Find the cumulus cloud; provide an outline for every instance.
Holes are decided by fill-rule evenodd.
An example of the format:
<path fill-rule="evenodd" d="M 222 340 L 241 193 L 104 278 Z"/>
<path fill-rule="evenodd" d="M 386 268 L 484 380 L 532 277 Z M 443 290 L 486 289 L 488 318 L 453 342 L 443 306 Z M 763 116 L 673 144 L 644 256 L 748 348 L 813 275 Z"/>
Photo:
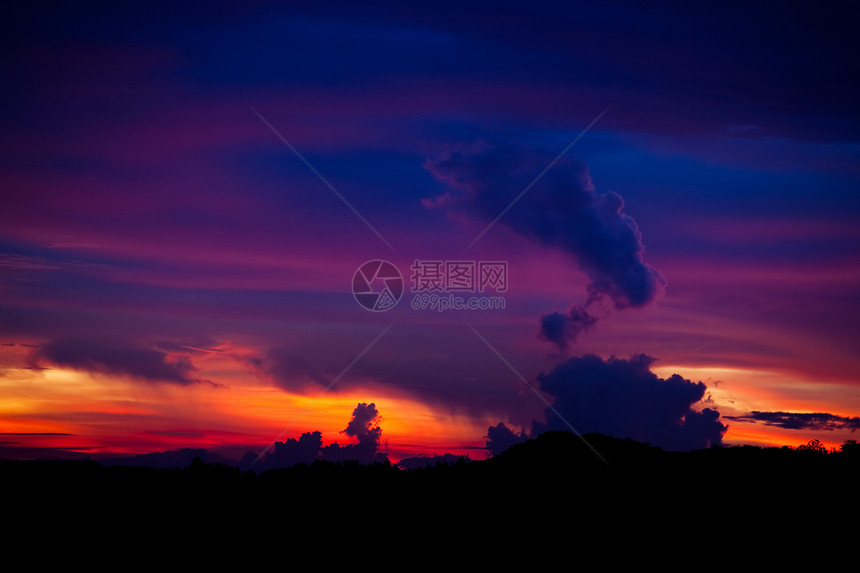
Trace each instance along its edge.
<path fill-rule="evenodd" d="M 489 427 L 486 438 L 486 447 L 491 455 L 496 455 L 506 450 L 513 445 L 526 441 L 529 437 L 525 431 L 522 431 L 518 434 L 516 433 L 503 423 L 500 423 L 495 426 Z"/>
<path fill-rule="evenodd" d="M 375 450 L 378 446 L 382 430 L 379 424 L 381 418 L 377 409 L 374 403 L 359 403 L 353 411 L 352 418 L 343 432 L 345 435 L 356 438 L 360 445 L 372 446 Z"/>
<path fill-rule="evenodd" d="M 333 461 L 337 462 L 355 460 L 361 463 L 384 462 L 388 457 L 379 451 L 382 429 L 379 424 L 382 419 L 374 403 L 359 403 L 353 411 L 351 419 L 342 433 L 356 440 L 355 444 L 340 445 L 336 442 L 323 446 L 322 433 L 318 431 L 303 433 L 298 439 L 290 438 L 282 442 L 275 442 L 273 450 L 268 452 L 257 466 L 258 456 L 249 451 L 243 459 L 242 465 L 246 468 L 254 467 L 260 470 L 292 466 L 302 463 L 310 464 L 317 460 Z"/>
<path fill-rule="evenodd" d="M 827 413 L 802 413 L 780 412 L 768 412 L 754 411 L 748 414 L 736 416 L 726 416 L 726 418 L 742 422 L 750 422 L 781 427 L 787 429 L 820 430 L 833 430 L 850 429 L 852 432 L 860 427 L 860 417 L 848 417 Z"/>
<path fill-rule="evenodd" d="M 704 398 L 706 387 L 702 382 L 693 382 L 675 374 L 663 380 L 650 370 L 654 358 L 640 354 L 627 359 L 612 358 L 605 360 L 593 355 L 571 358 L 547 373 L 538 374 L 537 381 L 542 390 L 554 397 L 553 407 L 581 433 L 599 433 L 620 438 L 629 438 L 668 450 L 686 451 L 720 445 L 727 426 L 720 422 L 718 410 L 706 407 L 699 410 L 693 407 Z M 523 433 L 518 435 L 502 424 L 488 431 L 487 447 L 495 454 L 528 437 Z M 567 424 L 547 407 L 545 422 L 535 420 L 532 425 L 532 437 L 549 430 L 568 430 Z"/>
<path fill-rule="evenodd" d="M 283 442 L 276 442 L 273 451 L 267 454 L 265 461 L 266 467 L 287 467 L 303 463 L 310 464 L 314 461 L 321 458 L 322 440 L 322 434 L 318 431 L 303 433 L 298 439 L 289 438 Z M 252 461 L 256 457 L 250 452 L 245 458 Z"/>
<path fill-rule="evenodd" d="M 557 345 L 561 350 L 565 350 L 570 342 L 575 342 L 581 333 L 590 329 L 596 324 L 598 318 L 589 313 L 585 305 L 574 305 L 564 314 L 554 311 L 550 313 L 543 313 L 540 317 L 540 337 Z"/>
<path fill-rule="evenodd" d="M 46 364 L 107 375 L 121 376 L 145 381 L 174 383 L 184 385 L 210 381 L 197 377 L 197 369 L 193 364 L 188 354 L 170 352 L 155 346 L 148 346 L 117 341 L 108 341 L 93 339 L 63 339 L 51 341 L 40 346 L 31 357 L 31 367 L 42 368 Z"/>
<path fill-rule="evenodd" d="M 666 284 L 660 272 L 643 261 L 644 247 L 640 231 L 634 219 L 623 211 L 625 206 L 622 197 L 615 192 L 597 193 L 586 165 L 576 160 L 561 160 L 502 217 L 500 222 L 518 234 L 544 246 L 560 249 L 570 255 L 590 280 L 585 304 L 574 305 L 566 314 L 554 311 L 541 317 L 541 335 L 563 348 L 567 341 L 574 341 L 582 331 L 594 326 L 596 318 L 588 312 L 591 306 L 601 300 L 609 300 L 615 309 L 638 308 L 653 302 Z M 486 221 L 492 221 L 507 207 L 519 191 L 551 162 L 552 155 L 518 144 L 482 140 L 469 145 L 454 146 L 438 157 L 427 161 L 424 167 L 438 178 L 455 189 L 423 203 L 428 208 L 444 208 Z"/>
<path fill-rule="evenodd" d="M 670 450 L 692 450 L 720 444 L 727 427 L 719 421 L 719 412 L 708 407 L 698 411 L 691 407 L 704 397 L 706 386 L 701 382 L 693 382 L 675 374 L 666 379 L 660 378 L 650 370 L 655 358 L 640 354 L 627 359 L 610 358 L 606 361 L 595 355 L 571 358 L 548 373 L 539 373 L 537 380 L 541 389 L 555 397 L 554 406 L 580 433 L 597 432 L 616 437 L 633 439 Z M 547 423 L 535 423 L 536 432 L 552 429 L 566 429 L 566 425 L 547 409 Z"/>

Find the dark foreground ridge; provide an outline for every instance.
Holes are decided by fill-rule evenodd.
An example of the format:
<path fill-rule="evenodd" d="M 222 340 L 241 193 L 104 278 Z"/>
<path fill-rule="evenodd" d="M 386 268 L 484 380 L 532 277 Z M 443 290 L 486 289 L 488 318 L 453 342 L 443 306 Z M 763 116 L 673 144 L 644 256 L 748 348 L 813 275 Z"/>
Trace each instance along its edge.
<path fill-rule="evenodd" d="M 117 527 L 138 526 L 152 519 L 169 528 L 181 522 L 181 528 L 222 527 L 226 534 L 252 537 L 276 534 L 270 529 L 272 519 L 298 520 L 306 527 L 328 528 L 369 519 L 382 526 L 398 523 L 397 527 L 427 526 L 428 515 L 445 520 L 453 528 L 485 528 L 497 520 L 537 523 L 560 516 L 598 528 L 651 527 L 657 516 L 707 521 L 713 527 L 751 518 L 772 520 L 781 514 L 828 520 L 838 512 L 851 514 L 857 510 L 856 491 L 860 457 L 858 445 L 846 443 L 841 451 L 829 453 L 813 448 L 720 447 L 686 453 L 668 452 L 638 442 L 591 434 L 585 437 L 609 463 L 605 464 L 578 438 L 566 432 L 548 432 L 484 461 L 461 461 L 405 471 L 386 462 L 370 464 L 321 461 L 257 473 L 222 463 L 205 463 L 199 458 L 182 469 L 157 469 L 116 465 L 108 467 L 93 461 L 1 461 L 0 472 L 5 491 L 26 502 L 28 510 L 20 516 L 38 521 L 51 514 L 54 525 L 67 521 L 70 526 L 84 514 L 100 516 L 98 523 Z M 837 494 L 838 502 L 823 500 Z"/>

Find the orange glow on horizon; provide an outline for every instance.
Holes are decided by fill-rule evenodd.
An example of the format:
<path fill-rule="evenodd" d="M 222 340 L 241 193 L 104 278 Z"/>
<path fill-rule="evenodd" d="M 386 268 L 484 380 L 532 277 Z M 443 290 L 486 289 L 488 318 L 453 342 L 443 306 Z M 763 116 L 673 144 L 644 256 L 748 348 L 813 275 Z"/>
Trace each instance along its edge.
<path fill-rule="evenodd" d="M 234 360 L 214 351 L 197 359 L 201 377 L 215 379 L 223 385 L 151 383 L 60 368 L 43 369 L 7 368 L 0 382 L 0 431 L 7 434 L 6 442 L 35 447 L 54 447 L 95 454 L 136 454 L 190 447 L 230 452 L 234 458 L 248 451 L 259 453 L 268 445 L 312 431 L 321 431 L 324 444 L 352 442 L 343 432 L 358 402 L 375 403 L 381 417 L 382 447 L 395 463 L 401 457 L 447 453 L 467 454 L 477 460 L 487 456 L 482 448 L 487 428 L 501 421 L 494 417 L 474 418 L 464 413 L 443 411 L 368 381 L 362 386 L 322 394 L 319 387 L 306 395 L 290 393 L 236 367 Z M 797 377 L 792 379 L 779 372 L 735 368 L 674 365 L 658 365 L 652 370 L 663 379 L 675 373 L 692 380 L 705 382 L 711 402 L 707 404 L 718 409 L 729 428 L 723 440 L 728 446 L 744 443 L 796 447 L 814 438 L 832 449 L 851 437 L 849 431 L 789 430 L 764 424 L 730 420 L 725 416 L 741 416 L 753 411 L 812 411 L 811 406 L 830 412 L 823 392 L 819 402 L 812 392 L 823 387 Z"/>
<path fill-rule="evenodd" d="M 155 384 L 58 368 L 37 371 L 18 369 L 3 380 L 3 394 L 0 400 L 0 432 L 23 434 L 58 434 L 26 437 L 26 444 L 39 447 L 90 448 L 99 454 L 136 454 L 186 447 L 197 447 L 210 449 L 241 448 L 257 453 L 273 442 L 299 437 L 304 432 L 321 431 L 324 444 L 353 442 L 343 433 L 358 402 L 375 403 L 380 415 L 379 425 L 383 429 L 381 447 L 389 446 L 393 462 L 404 449 L 431 455 L 441 450 L 483 445 L 483 436 L 492 419 L 480 424 L 465 415 L 441 414 L 425 404 L 379 389 L 352 388 L 350 392 L 300 395 L 266 384 L 245 371 L 233 371 L 229 379 L 221 371 L 221 387 L 203 383 L 187 386 L 165 383 Z M 33 384 L 39 384 L 39 393 L 32 392 Z"/>
<path fill-rule="evenodd" d="M 666 378 L 676 373 L 695 382 L 702 381 L 707 387 L 705 397 L 710 396 L 713 403 L 697 405 L 714 407 L 719 410 L 722 416 L 736 416 L 748 414 L 753 411 L 806 413 L 817 412 L 828 412 L 836 415 L 853 416 L 857 414 L 833 412 L 832 405 L 825 397 L 827 393 L 820 391 L 825 384 L 804 379 L 796 375 L 792 377 L 782 372 L 736 368 L 674 365 L 662 365 L 651 368 L 653 372 L 662 378 Z M 739 421 L 723 418 L 722 422 L 730 426 L 723 439 L 726 445 L 797 446 L 807 443 L 811 439 L 817 439 L 829 449 L 836 448 L 852 436 L 850 430 L 838 431 L 807 429 L 787 429 L 761 423 Z"/>

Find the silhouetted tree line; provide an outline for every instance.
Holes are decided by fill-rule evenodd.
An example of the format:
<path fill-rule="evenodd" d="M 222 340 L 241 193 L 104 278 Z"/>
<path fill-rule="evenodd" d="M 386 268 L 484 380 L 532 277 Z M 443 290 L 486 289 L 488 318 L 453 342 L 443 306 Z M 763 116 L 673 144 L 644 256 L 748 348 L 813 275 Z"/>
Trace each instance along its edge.
<path fill-rule="evenodd" d="M 720 539 L 740 524 L 759 524 L 769 530 L 835 523 L 858 510 L 856 490 L 860 466 L 860 445 L 852 439 L 830 452 L 814 440 L 798 447 L 723 446 L 689 452 L 672 452 L 634 441 L 587 433 L 585 439 L 608 463 L 604 463 L 583 440 L 567 432 L 549 431 L 483 461 L 444 457 L 407 471 L 387 461 L 368 463 L 316 459 L 280 469 L 246 470 L 234 463 L 205 461 L 203 454 L 184 467 L 164 469 L 127 465 L 109 465 L 91 461 L 0 461 L 0 481 L 7 496 L 5 517 L 19 532 L 73 532 L 117 536 L 140 552 L 139 544 L 170 541 L 186 545 L 192 538 L 210 543 L 216 555 L 220 544 L 258 548 L 263 553 L 301 549 L 308 543 L 333 544 L 341 535 L 351 539 L 382 538 L 394 534 L 418 539 L 422 535 L 441 535 L 450 540 L 466 540 L 480 534 L 500 555 L 521 536 L 535 532 L 540 551 L 555 551 L 575 546 L 585 548 L 608 539 L 646 539 L 665 552 L 684 535 L 697 543 Z"/>
<path fill-rule="evenodd" d="M 50 515 L 54 527 L 75 527 L 82 515 L 98 516 L 98 524 L 113 528 L 135 528 L 151 522 L 182 530 L 218 527 L 217 536 L 277 542 L 291 524 L 301 524 L 303 535 L 331 530 L 349 533 L 353 527 L 391 527 L 402 532 L 442 519 L 451 533 L 466 535 L 515 519 L 526 519 L 536 527 L 546 527 L 560 518 L 588 526 L 588 531 L 649 530 L 660 515 L 696 521 L 695 527 L 715 528 L 729 525 L 730 519 L 778 519 L 791 513 L 795 519 L 831 519 L 836 511 L 851 514 L 857 506 L 855 491 L 860 461 L 860 447 L 852 440 L 830 453 L 812 442 L 799 448 L 719 447 L 689 452 L 669 452 L 639 442 L 592 434 L 584 436 L 608 463 L 604 463 L 581 439 L 567 432 L 550 431 L 483 461 L 447 460 L 406 471 L 387 461 L 364 464 L 354 461 L 321 460 L 257 472 L 222 462 L 208 463 L 197 457 L 188 467 L 169 469 L 105 465 L 92 461 L 1 461 L 0 474 L 4 489 L 25 502 L 26 511 L 15 518 L 32 519 L 34 526 Z M 822 503 L 822 492 L 836 492 L 840 503 Z"/>

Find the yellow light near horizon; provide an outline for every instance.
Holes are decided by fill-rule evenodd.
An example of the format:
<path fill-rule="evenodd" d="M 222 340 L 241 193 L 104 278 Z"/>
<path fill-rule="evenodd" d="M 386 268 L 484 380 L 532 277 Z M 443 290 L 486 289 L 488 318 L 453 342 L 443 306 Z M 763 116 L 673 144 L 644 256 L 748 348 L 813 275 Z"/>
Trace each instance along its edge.
<path fill-rule="evenodd" d="M 374 403 L 379 413 L 383 450 L 431 454 L 481 444 L 488 427 L 498 422 L 494 419 L 476 420 L 465 414 L 436 408 L 370 381 L 362 387 L 351 386 L 347 392 L 336 388 L 324 393 L 320 387 L 303 394 L 290 392 L 239 368 L 215 352 L 198 361 L 200 378 L 217 382 L 184 385 L 168 382 L 156 382 L 58 367 L 35 370 L 27 368 L 6 368 L 0 380 L 0 431 L 25 434 L 52 434 L 44 436 L 30 435 L 26 442 L 31 445 L 93 447 L 100 453 L 142 453 L 178 447 L 212 447 L 238 445 L 261 449 L 268 443 L 299 437 L 303 432 L 320 430 L 325 445 L 337 442 L 343 446 L 354 441 L 343 433 L 358 403 Z M 186 432 L 193 437 L 186 444 L 169 437 L 173 432 Z"/>
<path fill-rule="evenodd" d="M 5 377 L 0 378 L 0 426 L 4 432 L 39 433 L 73 433 L 78 429 L 78 425 L 62 419 L 56 415 L 80 408 L 82 395 L 93 391 L 95 386 L 86 375 L 72 370 L 50 369 L 37 371 L 20 368 L 8 368 Z"/>
<path fill-rule="evenodd" d="M 677 365 L 663 365 L 652 367 L 652 371 L 662 378 L 667 378 L 673 374 L 678 374 L 694 382 L 703 382 L 707 387 L 707 392 L 715 403 L 733 412 L 766 411 L 777 411 L 787 409 L 787 404 L 792 401 L 792 393 L 807 393 L 811 382 L 799 376 L 777 371 L 761 370 L 720 366 L 704 367 L 675 364 Z M 803 402 L 809 407 L 810 399 L 807 395 Z M 822 399 L 822 404 L 830 401 Z"/>
<path fill-rule="evenodd" d="M 657 375 L 664 378 L 676 373 L 695 382 L 703 381 L 716 401 L 718 396 L 731 398 L 735 409 L 746 407 L 750 410 L 769 411 L 823 411 L 840 415 L 855 416 L 860 412 L 860 389 L 839 383 L 810 378 L 804 374 L 779 370 L 760 370 L 719 366 L 711 367 L 676 365 L 662 365 L 651 368 Z"/>
<path fill-rule="evenodd" d="M 120 421 L 107 422 L 105 416 L 115 415 L 136 416 L 138 421 L 143 417 L 157 417 L 175 403 L 176 385 L 154 384 L 117 377 L 60 368 L 51 368 L 38 371 L 18 369 L 13 378 L 8 377 L 0 378 L 0 417 L 36 420 L 52 420 L 54 424 L 64 424 L 68 431 L 84 431 L 95 426 L 121 425 Z M 12 420 L 6 420 L 3 424 L 10 424 Z"/>
<path fill-rule="evenodd" d="M 787 445 L 793 448 L 806 443 L 811 439 L 816 438 L 828 449 L 839 448 L 845 438 L 841 436 L 834 439 L 831 432 L 819 430 L 815 431 L 793 430 L 787 430 L 751 423 L 745 423 L 731 422 L 724 438 L 724 444 L 729 446 L 749 444 L 764 447 L 776 447 Z"/>
<path fill-rule="evenodd" d="M 212 405 L 222 416 L 229 417 L 246 431 L 280 439 L 295 438 L 307 431 L 321 431 L 325 443 L 351 441 L 341 433 L 346 427 L 358 403 L 374 403 L 379 413 L 383 440 L 414 441 L 417 436 L 437 442 L 461 442 L 468 436 L 481 437 L 486 429 L 465 416 L 438 413 L 426 404 L 400 396 L 383 394 L 378 390 L 355 390 L 348 393 L 329 392 L 306 395 L 288 393 L 282 389 L 269 386 L 238 386 L 232 388 Z"/>
<path fill-rule="evenodd" d="M 826 383 L 783 372 L 740 368 L 673 365 L 664 365 L 652 369 L 658 376 L 665 378 L 676 373 L 695 382 L 700 380 L 706 384 L 714 406 L 723 415 L 746 415 L 754 411 L 803 413 L 824 412 L 840 416 L 856 416 L 860 408 L 860 399 L 852 399 L 844 385 Z M 833 431 L 811 428 L 791 429 L 740 419 L 725 420 L 729 427 L 724 437 L 724 443 L 728 445 L 751 444 L 765 446 L 787 446 L 796 447 L 815 437 L 828 448 L 837 448 L 848 435 L 849 430 Z"/>
<path fill-rule="evenodd" d="M 721 380 L 736 377 L 772 376 L 774 374 L 768 371 L 729 367 L 719 366 L 713 366 L 707 367 L 675 364 L 673 365 L 660 365 L 652 367 L 651 370 L 659 376 L 665 378 L 673 374 L 678 374 L 695 381 L 707 379 L 716 379 Z"/>
<path fill-rule="evenodd" d="M 83 390 L 91 391 L 95 388 L 91 380 L 81 373 L 72 370 L 50 369 L 38 371 L 11 368 L 7 370 L 7 375 L 0 379 L 0 387 L 2 391 L 0 398 L 0 413 L 4 412 L 11 406 L 16 405 L 21 408 L 27 409 L 37 405 L 48 407 L 58 402 L 67 400 L 70 395 L 76 395 Z"/>

